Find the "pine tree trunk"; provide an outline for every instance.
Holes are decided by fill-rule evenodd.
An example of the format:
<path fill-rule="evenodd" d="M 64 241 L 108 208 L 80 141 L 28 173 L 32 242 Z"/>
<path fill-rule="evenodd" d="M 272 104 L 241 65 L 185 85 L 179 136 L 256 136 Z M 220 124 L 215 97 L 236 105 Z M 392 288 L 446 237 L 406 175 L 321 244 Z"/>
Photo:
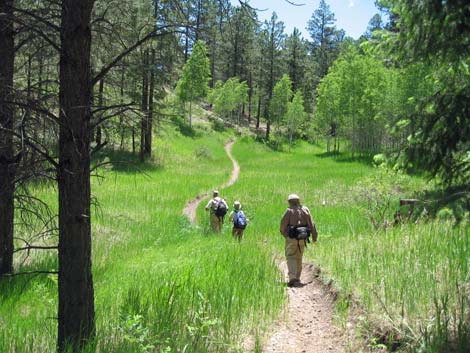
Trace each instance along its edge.
<path fill-rule="evenodd" d="M 98 108 L 102 108 L 103 106 L 103 102 L 104 82 L 104 78 L 101 78 L 99 82 L 98 102 Z M 96 132 L 95 141 L 98 146 L 100 146 L 102 143 L 102 130 L 101 125 L 97 125 L 96 128 Z"/>
<path fill-rule="evenodd" d="M 270 132 L 270 127 L 271 123 L 269 119 L 267 122 L 266 133 L 266 140 L 269 140 Z"/>
<path fill-rule="evenodd" d="M 192 100 L 190 100 L 189 103 L 189 125 L 191 129 L 192 127 Z"/>
<path fill-rule="evenodd" d="M 120 148 L 122 151 L 124 144 L 124 122 L 123 115 L 122 112 L 119 116 L 119 123 L 120 143 Z M 120 104 L 122 105 L 124 101 L 124 86 L 125 74 L 125 70 L 124 63 L 121 68 L 121 72 L 120 91 Z"/>
<path fill-rule="evenodd" d="M 185 28 L 185 41 L 184 58 L 184 63 L 186 63 L 189 57 L 189 28 L 187 25 Z"/>
<path fill-rule="evenodd" d="M 13 249 L 14 215 L 14 186 L 15 172 L 13 141 L 12 134 L 7 131 L 0 129 L 0 275 L 13 272 Z M 12 105 L 3 102 L 12 100 L 13 88 L 14 60 L 14 32 L 12 20 L 13 14 L 13 0 L 0 0 L 0 17 L 0 125 L 5 129 L 9 130 L 13 129 L 13 124 L 14 114 Z"/>
<path fill-rule="evenodd" d="M 145 149 L 147 132 L 148 126 L 147 127 L 148 113 L 148 90 L 149 86 L 148 77 L 148 61 L 149 53 L 147 48 L 143 54 L 143 58 L 142 85 L 142 95 L 141 108 L 142 112 L 141 127 L 141 133 L 140 156 L 140 160 L 143 162 L 145 158 Z"/>
<path fill-rule="evenodd" d="M 151 157 L 152 143 L 153 118 L 153 104 L 155 85 L 155 69 L 154 71 L 155 63 L 155 49 L 151 49 L 151 59 L 150 64 L 151 62 L 150 77 L 150 84 L 148 96 L 149 96 L 148 101 L 148 106 L 147 123 L 146 130 L 145 149 L 145 153 L 146 157 Z"/>
<path fill-rule="evenodd" d="M 59 271 L 58 340 L 58 351 L 79 352 L 95 334 L 94 305 L 94 295 L 92 275 L 91 252 L 90 178 L 90 153 L 91 83 L 90 56 L 91 36 L 90 19 L 94 0 L 62 0 L 60 71 L 60 89 L 59 93 L 60 111 L 58 186 L 59 194 Z"/>

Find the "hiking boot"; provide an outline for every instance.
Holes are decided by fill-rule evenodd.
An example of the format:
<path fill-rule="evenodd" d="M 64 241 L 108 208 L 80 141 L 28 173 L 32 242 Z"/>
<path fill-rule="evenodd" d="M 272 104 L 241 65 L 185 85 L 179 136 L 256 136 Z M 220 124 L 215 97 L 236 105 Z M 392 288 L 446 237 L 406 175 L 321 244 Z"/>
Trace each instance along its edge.
<path fill-rule="evenodd" d="M 296 279 L 291 279 L 293 280 L 289 280 L 287 284 L 288 287 L 295 287 L 297 283 L 301 282 L 300 281 Z"/>

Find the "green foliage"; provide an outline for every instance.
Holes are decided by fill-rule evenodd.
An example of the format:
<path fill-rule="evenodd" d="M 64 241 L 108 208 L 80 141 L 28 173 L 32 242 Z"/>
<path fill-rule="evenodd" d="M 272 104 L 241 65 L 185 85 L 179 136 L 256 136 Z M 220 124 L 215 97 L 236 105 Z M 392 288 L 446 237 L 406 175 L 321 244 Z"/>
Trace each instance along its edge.
<path fill-rule="evenodd" d="M 207 54 L 207 50 L 204 41 L 198 41 L 195 45 L 191 54 L 183 69 L 180 80 L 178 82 L 176 89 L 177 95 L 182 102 L 192 102 L 197 100 L 206 96 L 209 88 L 208 83 L 210 79 L 210 63 Z"/>
<path fill-rule="evenodd" d="M 172 126 L 165 126 L 165 141 L 158 139 L 155 148 L 165 153 L 165 168 L 152 168 L 148 164 L 130 163 L 123 167 L 121 163 L 126 156 L 123 152 L 109 158 L 110 164 L 99 172 L 106 178 L 93 179 L 93 191 L 100 203 L 100 208 L 93 208 L 93 272 L 95 287 L 97 331 L 96 348 L 85 352 L 122 353 L 161 352 L 237 352 L 239 342 L 248 329 L 261 332 L 266 324 L 274 319 L 283 305 L 284 289 L 279 283 L 279 273 L 270 253 L 257 239 L 252 231 L 247 230 L 245 243 L 232 242 L 230 229 L 225 230 L 222 238 L 204 235 L 207 213 L 199 215 L 199 226 L 191 226 L 181 213 L 187 201 L 201 193 L 223 184 L 231 172 L 232 164 L 223 150 L 223 144 L 228 135 L 212 134 L 204 137 L 188 138 L 175 133 Z M 57 307 L 57 284 L 45 276 L 19 276 L 0 283 L 0 351 L 12 353 L 55 352 L 57 323 L 54 319 Z M 31 255 L 30 262 L 18 270 L 55 269 L 57 265 L 52 255 L 46 262 L 42 256 Z M 38 186 L 35 192 L 52 205 L 56 199 L 56 191 L 47 186 Z M 195 153 L 208 150 L 213 158 L 196 158 Z"/>
<path fill-rule="evenodd" d="M 208 83 L 210 79 L 211 72 L 210 71 L 210 62 L 207 56 L 207 51 L 205 43 L 202 41 L 198 41 L 194 46 L 191 55 L 183 68 L 181 76 L 176 87 L 176 93 L 179 99 L 184 103 L 189 102 L 190 106 L 189 111 L 189 124 L 192 125 L 192 113 L 191 108 L 192 103 L 206 96 L 209 89 Z"/>
<path fill-rule="evenodd" d="M 214 106 L 214 111 L 227 118 L 233 117 L 234 113 L 237 113 L 238 118 L 243 104 L 247 102 L 248 94 L 248 86 L 246 82 L 240 82 L 239 78 L 234 77 L 229 79 L 224 83 L 217 81 L 214 88 L 210 93 L 208 99 Z"/>
<path fill-rule="evenodd" d="M 292 83 L 288 75 L 284 74 L 281 78 L 275 85 L 273 91 L 272 97 L 270 101 L 270 112 L 271 120 L 276 127 L 279 132 L 280 127 L 285 124 L 286 120 L 286 115 L 288 108 L 288 106 L 292 98 Z"/>
<path fill-rule="evenodd" d="M 212 122 L 212 128 L 214 131 L 221 132 L 225 131 L 225 126 L 224 122 L 218 119 L 214 119 Z"/>
<path fill-rule="evenodd" d="M 285 293 L 272 254 L 283 254 L 283 241 L 278 232 L 278 222 L 286 206 L 284 199 L 295 190 L 312 212 L 320 232 L 320 241 L 306 250 L 306 258 L 321 267 L 323 275 L 331 277 L 345 296 L 352 294 L 366 310 L 368 320 L 384 319 L 384 307 L 388 321 L 405 338 L 409 349 L 424 352 L 437 351 L 453 339 L 464 353 L 468 339 L 468 263 L 470 244 L 468 222 L 457 225 L 439 221 L 374 229 L 366 215 L 369 196 L 352 197 L 356 195 L 372 195 L 371 200 L 393 194 L 385 213 L 388 220 L 397 198 L 426 186 L 420 179 L 390 172 L 350 160 L 343 153 L 331 158 L 320 153 L 320 147 L 298 142 L 289 153 L 275 152 L 245 136 L 235 144 L 233 154 L 240 164 L 242 173 L 238 182 L 221 193 L 229 200 L 240 199 L 250 219 L 242 244 L 232 242 L 229 228 L 217 238 L 203 234 L 208 214 L 200 207 L 197 214 L 200 226 L 192 226 L 179 214 L 188 200 L 223 183 L 230 173 L 231 165 L 222 148 L 224 136 L 217 134 L 196 138 L 183 137 L 166 128 L 166 141 L 158 140 L 156 148 L 167 153 L 165 168 L 151 168 L 144 164 L 119 169 L 115 162 L 124 159 L 111 156 L 112 168 L 103 172 L 107 178 L 93 181 L 95 193 L 100 202 L 100 212 L 94 215 L 93 274 L 96 282 L 97 346 L 100 352 L 137 353 L 154 346 L 153 351 L 235 352 L 246 327 L 261 333 L 281 310 Z M 18 276 L 0 284 L 0 320 L 7 323 L 0 334 L 0 350 L 13 353 L 55 351 L 54 316 L 56 308 L 56 283 L 47 277 L 22 278 Z M 32 257 L 30 266 L 55 269 L 56 263 Z M 44 185 L 36 190 L 49 202 L 55 199 L 54 191 Z M 212 159 L 195 157 L 197 151 L 211 151 Z"/>
<path fill-rule="evenodd" d="M 382 0 L 378 2 L 389 9 L 398 19 L 399 34 L 397 43 L 400 54 L 403 59 L 426 58 L 434 58 L 439 57 L 447 61 L 457 61 L 470 56 L 470 29 L 468 25 L 469 9 L 468 2 L 464 0 L 442 1 L 425 0 L 418 3 L 402 0 Z"/>
<path fill-rule="evenodd" d="M 318 89 L 318 98 L 316 114 L 317 122 L 319 127 L 327 137 L 348 136 L 351 142 L 351 151 L 353 156 L 357 152 L 368 154 L 379 152 L 386 131 L 387 115 L 387 108 L 394 93 L 394 71 L 386 68 L 381 61 L 369 56 L 359 54 L 355 48 L 351 47 L 345 54 L 334 63 L 328 74 L 321 82 Z"/>
<path fill-rule="evenodd" d="M 196 133 L 195 129 L 191 126 L 186 123 L 182 117 L 178 116 L 172 116 L 171 121 L 176 125 L 177 129 L 182 135 L 190 137 L 195 137 Z"/>
<path fill-rule="evenodd" d="M 214 159 L 213 155 L 210 149 L 206 146 L 199 146 L 195 151 L 195 155 L 197 158 L 201 158 L 205 159 L 212 160 Z"/>
<path fill-rule="evenodd" d="M 286 113 L 287 127 L 290 145 L 292 145 L 293 139 L 295 135 L 298 131 L 299 127 L 306 122 L 307 114 L 304 109 L 304 103 L 302 94 L 300 90 L 294 94 L 293 101 L 288 103 L 288 108 Z"/>
<path fill-rule="evenodd" d="M 470 145 L 469 135 L 470 115 L 470 73 L 468 68 L 470 63 L 470 54 L 468 18 L 469 8 L 466 1 L 436 2 L 428 0 L 416 4 L 402 0 L 386 0 L 379 2 L 391 11 L 397 21 L 398 35 L 389 35 L 386 43 L 394 50 L 395 57 L 401 64 L 410 66 L 423 65 L 429 67 L 428 77 L 432 83 L 427 91 L 421 95 L 409 94 L 415 109 L 409 114 L 403 113 L 400 117 L 408 122 L 403 130 L 408 133 L 408 143 L 401 146 L 400 165 L 413 166 L 425 171 L 431 177 L 438 177 L 444 186 L 449 188 L 453 185 L 467 185 L 470 174 L 470 164 L 467 152 Z"/>
<path fill-rule="evenodd" d="M 402 173 L 389 170 L 386 165 L 383 164 L 377 168 L 377 173 L 374 173 L 371 177 L 365 178 L 358 183 L 353 190 L 354 203 L 371 223 L 375 229 L 386 228 L 392 225 L 394 221 L 394 216 L 395 212 L 399 211 L 399 199 L 408 197 L 414 192 L 412 186 L 413 186 L 412 179 Z"/>
<path fill-rule="evenodd" d="M 335 25 L 336 19 L 328 4 L 323 0 L 321 0 L 318 9 L 315 10 L 307 24 L 307 29 L 312 39 L 313 54 L 316 60 L 319 64 L 318 67 L 317 76 L 320 78 L 324 77 L 327 73 L 329 68 L 337 57 L 339 44 L 343 41 L 345 34 L 343 30 L 338 30 Z"/>
<path fill-rule="evenodd" d="M 466 185 L 470 179 L 470 83 L 470 74 L 466 66 L 460 65 L 452 71 L 447 67 L 442 67 L 434 76 L 436 80 L 434 84 L 433 94 L 422 99 L 418 104 L 418 109 L 410 116 L 411 124 L 411 133 L 405 151 L 408 161 L 425 170 L 433 177 L 438 176 L 446 188 L 455 185 Z"/>

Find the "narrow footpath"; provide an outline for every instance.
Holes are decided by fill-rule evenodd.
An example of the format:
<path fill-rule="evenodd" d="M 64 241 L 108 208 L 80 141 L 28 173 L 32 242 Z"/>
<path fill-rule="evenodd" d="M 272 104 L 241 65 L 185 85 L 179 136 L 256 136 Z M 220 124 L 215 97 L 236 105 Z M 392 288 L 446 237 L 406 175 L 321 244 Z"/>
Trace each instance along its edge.
<path fill-rule="evenodd" d="M 333 324 L 334 302 L 333 295 L 324 286 L 316 274 L 317 272 L 312 264 L 304 263 L 301 279 L 302 285 L 294 288 L 287 288 L 287 302 L 286 309 L 270 329 L 265 338 L 262 353 L 338 353 L 349 352 L 348 348 L 351 338 L 346 335 L 343 330 Z M 211 190 L 188 202 L 183 211 L 183 215 L 187 216 L 193 224 L 196 220 L 196 210 L 201 201 L 210 195 Z M 232 176 L 228 182 L 219 188 L 223 188 L 233 185 L 239 177 L 240 169 L 238 162 L 234 159 L 231 153 L 234 141 L 229 141 L 224 147 L 227 154 L 233 164 Z M 243 344 L 245 352 L 254 352 L 253 342 L 249 339 Z M 287 265 L 283 261 L 279 266 L 287 278 Z M 305 250 L 314 252 L 314 245 Z"/>
<path fill-rule="evenodd" d="M 195 223 L 196 219 L 196 212 L 197 208 L 202 200 L 211 195 L 212 191 L 208 191 L 199 195 L 194 199 L 187 203 L 183 210 L 183 214 L 189 219 L 191 223 Z M 238 162 L 232 157 L 231 150 L 235 142 L 236 141 L 229 141 L 223 146 L 226 152 L 233 164 L 233 168 L 231 177 L 229 181 L 219 188 L 225 188 L 230 186 L 234 184 L 237 180 L 239 176 L 240 168 Z"/>

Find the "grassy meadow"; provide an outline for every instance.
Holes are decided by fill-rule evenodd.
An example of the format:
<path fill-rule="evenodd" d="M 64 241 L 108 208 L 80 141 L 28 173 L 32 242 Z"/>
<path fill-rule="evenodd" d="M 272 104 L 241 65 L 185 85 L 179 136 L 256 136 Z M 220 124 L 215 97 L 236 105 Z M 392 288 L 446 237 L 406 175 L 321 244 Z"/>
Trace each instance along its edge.
<path fill-rule="evenodd" d="M 311 210 L 319 229 L 319 242 L 306 250 L 306 258 L 321 267 L 325 281 L 331 281 L 340 292 L 338 304 L 338 323 L 358 302 L 361 309 L 359 322 L 366 332 L 373 332 L 371 324 L 393 334 L 383 340 L 371 339 L 371 345 L 389 344 L 405 351 L 441 352 L 452 344 L 457 352 L 468 352 L 469 332 L 469 282 L 470 248 L 469 225 L 464 223 L 454 228 L 448 221 L 432 221 L 377 230 L 370 223 L 371 210 L 364 198 L 364 190 L 380 184 L 382 194 L 396 187 L 393 177 L 385 176 L 368 162 L 352 161 L 343 155 L 327 156 L 319 146 L 300 143 L 289 152 L 276 152 L 248 137 L 238 137 L 232 152 L 241 167 L 240 179 L 234 185 L 220 191 L 230 204 L 239 199 L 250 221 L 243 243 L 232 241 L 227 224 L 222 235 L 213 235 L 208 230 L 208 216 L 201 203 L 197 213 L 198 225 L 191 225 L 181 214 L 184 204 L 195 196 L 224 184 L 230 178 L 232 165 L 223 149 L 224 142 L 232 136 L 230 132 L 218 133 L 207 131 L 194 137 L 183 137 L 168 126 L 155 142 L 153 162 L 132 164 L 132 156 L 123 152 L 107 152 L 104 156 L 111 163 L 100 169 L 101 178 L 93 178 L 92 192 L 97 201 L 93 216 L 93 269 L 96 301 L 97 339 L 89 352 L 243 352 L 240 342 L 247 334 L 261 339 L 266 328 L 280 313 L 285 303 L 284 279 L 277 269 L 276 260 L 283 257 L 283 242 L 279 232 L 279 222 L 286 206 L 288 193 L 297 192 Z M 57 283 L 54 274 L 30 277 L 19 276 L 0 282 L 0 353 L 55 352 L 56 332 Z M 415 190 L 427 186 L 419 178 L 399 177 L 400 187 L 391 202 L 397 204 L 399 195 L 408 196 Z M 53 269 L 57 266 L 54 257 L 36 255 L 23 265 L 21 270 Z M 56 190 L 38 186 L 36 192 L 51 204 L 55 202 Z"/>
<path fill-rule="evenodd" d="M 283 252 L 278 227 L 280 218 L 286 206 L 285 197 L 292 192 L 299 193 L 311 210 L 319 230 L 320 241 L 306 250 L 306 257 L 322 269 L 325 282 L 332 283 L 340 293 L 337 305 L 339 318 L 344 317 L 351 311 L 356 315 L 365 336 L 369 336 L 371 346 L 414 352 L 470 352 L 470 226 L 469 222 L 455 226 L 451 220 L 428 220 L 423 216 L 418 222 L 375 229 L 369 219 L 382 212 L 388 213 L 384 218 L 393 221 L 393 212 L 398 209 L 399 197 L 411 197 L 415 191 L 433 187 L 422 179 L 386 172 L 367 163 L 350 161 L 345 155 L 326 157 L 321 148 L 302 143 L 289 153 L 275 152 L 261 145 L 254 145 L 247 139 L 238 142 L 234 147 L 234 155 L 239 159 L 242 171 L 239 182 L 225 192 L 229 199 L 240 198 L 252 223 L 248 233 L 271 245 L 277 255 Z"/>

